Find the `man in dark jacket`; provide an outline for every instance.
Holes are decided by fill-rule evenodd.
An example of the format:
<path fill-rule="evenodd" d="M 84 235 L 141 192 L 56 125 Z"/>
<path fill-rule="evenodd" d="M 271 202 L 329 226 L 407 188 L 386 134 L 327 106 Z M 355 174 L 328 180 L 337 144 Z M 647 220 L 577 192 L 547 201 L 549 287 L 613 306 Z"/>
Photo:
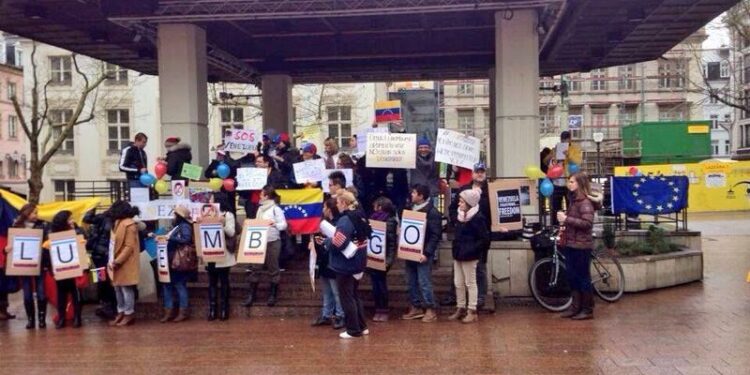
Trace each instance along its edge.
<path fill-rule="evenodd" d="M 96 268 L 107 267 L 109 262 L 110 242 L 110 234 L 114 230 L 111 216 L 108 210 L 97 215 L 95 209 L 86 213 L 83 219 L 83 222 L 90 225 L 89 236 L 86 243 L 86 249 L 91 255 L 92 262 Z M 95 314 L 103 319 L 110 320 L 114 318 L 117 313 L 117 305 L 115 291 L 111 283 L 107 281 L 97 283 L 97 289 L 100 305 Z"/>
<path fill-rule="evenodd" d="M 226 178 L 235 179 L 237 172 L 237 162 L 231 159 L 231 157 L 223 150 L 223 145 L 217 146 L 216 157 L 211 162 L 204 172 L 204 177 L 208 179 L 215 178 L 220 178 L 217 171 L 218 166 L 223 163 L 227 164 L 230 169 L 230 173 Z M 221 192 L 223 197 L 225 197 L 231 212 L 236 215 L 236 191 L 227 191 L 222 185 Z"/>
<path fill-rule="evenodd" d="M 431 273 L 433 260 L 438 250 L 438 246 L 442 236 L 442 216 L 432 204 L 430 200 L 430 191 L 428 186 L 418 184 L 413 186 L 411 191 L 412 205 L 411 210 L 426 213 L 426 220 L 424 245 L 420 262 L 406 261 L 406 272 L 408 281 L 411 306 L 408 312 L 401 317 L 406 320 L 422 319 L 423 322 L 433 322 L 437 320 L 437 316 L 435 312 L 436 305 L 434 297 Z"/>
<path fill-rule="evenodd" d="M 430 142 L 426 137 L 421 136 L 418 143 L 416 162 L 416 168 L 410 170 L 410 182 L 411 186 L 418 184 L 429 186 L 430 191 L 430 198 L 438 195 L 439 191 L 439 169 L 434 159 L 435 157 Z"/>
<path fill-rule="evenodd" d="M 191 146 L 185 143 L 181 143 L 181 139 L 178 137 L 168 137 L 164 144 L 167 151 L 165 159 L 167 164 L 167 174 L 171 176 L 172 180 L 180 180 L 184 179 L 181 175 L 183 164 L 192 162 Z"/>
<path fill-rule="evenodd" d="M 288 133 L 279 133 L 274 139 L 274 143 L 276 144 L 275 153 L 272 158 L 275 162 L 277 169 L 291 181 L 293 181 L 293 164 L 299 162 L 301 158 L 299 150 L 291 148 L 291 142 Z"/>
<path fill-rule="evenodd" d="M 130 187 L 143 187 L 139 181 L 141 173 L 147 173 L 147 157 L 144 149 L 147 143 L 148 137 L 143 133 L 137 133 L 135 136 L 134 141 L 121 150 L 120 156 L 119 167 L 120 171 L 124 172 L 128 181 Z"/>

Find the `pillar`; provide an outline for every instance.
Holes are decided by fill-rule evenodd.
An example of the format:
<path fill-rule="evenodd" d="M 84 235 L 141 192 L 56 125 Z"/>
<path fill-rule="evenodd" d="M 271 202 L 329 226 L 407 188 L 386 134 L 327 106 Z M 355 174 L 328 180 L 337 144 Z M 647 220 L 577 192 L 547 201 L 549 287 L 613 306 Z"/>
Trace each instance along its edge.
<path fill-rule="evenodd" d="M 264 133 L 270 129 L 274 129 L 276 133 L 287 132 L 293 139 L 294 130 L 293 125 L 294 121 L 293 116 L 292 78 L 288 75 L 273 74 L 275 75 L 264 75 L 261 82 L 262 96 L 262 123 Z"/>
<path fill-rule="evenodd" d="M 489 79 L 489 117 L 490 115 L 489 123 L 489 128 L 490 150 L 487 162 L 488 172 L 488 176 L 493 177 L 497 177 L 497 172 L 495 168 L 495 163 L 497 159 L 497 154 L 496 137 L 497 133 L 496 124 L 496 89 L 495 68 L 491 68 L 488 73 Z"/>
<path fill-rule="evenodd" d="M 179 136 L 183 142 L 192 145 L 192 163 L 205 166 L 209 163 L 208 124 L 206 35 L 202 28 L 191 24 L 159 24 L 158 29 L 158 48 L 159 94 L 162 129 L 162 139 L 171 136 Z M 161 144 L 159 148 L 161 156 L 166 154 Z"/>
<path fill-rule="evenodd" d="M 537 17 L 535 10 L 517 10 L 511 19 L 505 19 L 502 12 L 495 13 L 495 99 L 495 119 L 494 144 L 496 148 L 493 169 L 497 177 L 523 177 L 525 165 L 539 165 L 538 81 L 539 77 L 538 58 L 538 37 L 536 29 Z"/>

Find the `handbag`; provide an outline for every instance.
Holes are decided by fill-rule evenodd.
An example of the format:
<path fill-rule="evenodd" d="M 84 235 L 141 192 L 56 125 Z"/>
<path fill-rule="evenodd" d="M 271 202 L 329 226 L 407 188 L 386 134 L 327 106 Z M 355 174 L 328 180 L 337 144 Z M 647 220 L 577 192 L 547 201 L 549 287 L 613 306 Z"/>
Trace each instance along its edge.
<path fill-rule="evenodd" d="M 178 246 L 174 253 L 171 263 L 171 268 L 176 271 L 196 271 L 198 267 L 198 259 L 196 249 L 193 244 L 183 244 Z"/>

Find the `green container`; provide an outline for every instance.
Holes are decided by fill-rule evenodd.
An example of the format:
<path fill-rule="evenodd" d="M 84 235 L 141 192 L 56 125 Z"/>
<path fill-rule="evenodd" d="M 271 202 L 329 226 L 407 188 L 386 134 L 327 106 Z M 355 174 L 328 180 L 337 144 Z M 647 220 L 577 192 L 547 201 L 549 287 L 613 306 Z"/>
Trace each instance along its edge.
<path fill-rule="evenodd" d="M 711 158 L 711 121 L 671 121 L 669 122 L 645 122 L 633 124 L 623 127 L 622 131 L 623 153 L 624 158 L 640 159 L 640 164 L 644 165 L 653 164 L 667 164 L 692 163 Z"/>

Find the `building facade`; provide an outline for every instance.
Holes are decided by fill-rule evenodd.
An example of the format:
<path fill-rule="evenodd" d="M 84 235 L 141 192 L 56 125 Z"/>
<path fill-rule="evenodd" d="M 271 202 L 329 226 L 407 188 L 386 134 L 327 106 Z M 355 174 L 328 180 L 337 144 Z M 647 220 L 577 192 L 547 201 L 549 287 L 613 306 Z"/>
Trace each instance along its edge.
<path fill-rule="evenodd" d="M 14 97 L 23 105 L 24 75 L 20 60 L 22 56 L 18 40 L 12 36 L 6 35 L 0 35 L 0 186 L 23 194 L 28 190 L 27 179 L 27 166 L 29 147 L 26 135 L 21 125 L 12 101 Z"/>
<path fill-rule="evenodd" d="M 738 104 L 734 111 L 736 121 L 732 127 L 732 158 L 738 160 L 750 160 L 750 39 L 745 38 L 736 31 L 732 33 L 732 44 L 734 52 L 734 72 L 735 81 L 732 87 L 734 91 L 734 97 L 737 98 Z"/>
<path fill-rule="evenodd" d="M 703 102 L 703 118 L 711 121 L 711 135 L 712 157 L 717 158 L 731 158 L 731 146 L 730 131 L 734 122 L 734 108 L 721 101 L 720 98 L 726 98 L 733 85 L 732 64 L 733 57 L 731 47 L 713 49 L 706 49 L 702 50 L 703 62 L 703 81 L 696 84 L 706 88 L 706 92 L 713 90 L 722 94 L 716 96 L 712 95 L 704 95 Z"/>

